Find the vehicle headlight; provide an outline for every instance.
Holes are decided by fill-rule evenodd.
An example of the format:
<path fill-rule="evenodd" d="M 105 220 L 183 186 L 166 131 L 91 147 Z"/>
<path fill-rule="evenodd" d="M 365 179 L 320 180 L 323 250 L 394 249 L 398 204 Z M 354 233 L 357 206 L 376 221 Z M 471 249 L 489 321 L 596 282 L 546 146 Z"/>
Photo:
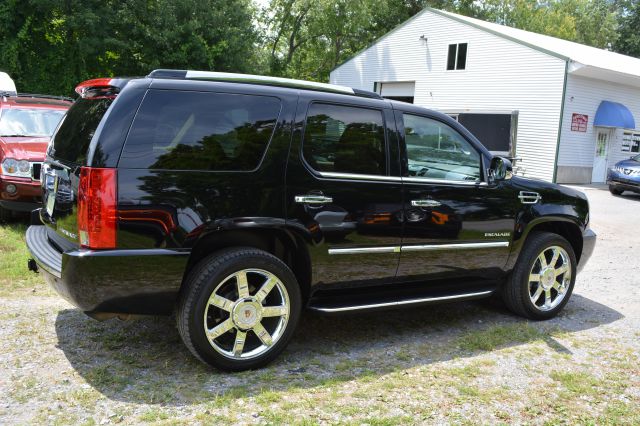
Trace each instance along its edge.
<path fill-rule="evenodd" d="M 6 158 L 2 164 L 2 173 L 9 176 L 22 177 L 30 177 L 30 170 L 31 166 L 29 161 L 23 160 L 18 160 L 11 158 Z"/>
<path fill-rule="evenodd" d="M 17 173 L 18 169 L 18 163 L 19 162 L 14 159 L 10 158 L 4 160 L 3 165 L 2 164 L 4 171 L 8 174 L 13 174 Z"/>
<path fill-rule="evenodd" d="M 18 160 L 18 168 L 19 172 L 24 173 L 28 173 L 30 170 L 30 164 L 28 161 L 24 160 L 20 160 L 19 162 Z"/>

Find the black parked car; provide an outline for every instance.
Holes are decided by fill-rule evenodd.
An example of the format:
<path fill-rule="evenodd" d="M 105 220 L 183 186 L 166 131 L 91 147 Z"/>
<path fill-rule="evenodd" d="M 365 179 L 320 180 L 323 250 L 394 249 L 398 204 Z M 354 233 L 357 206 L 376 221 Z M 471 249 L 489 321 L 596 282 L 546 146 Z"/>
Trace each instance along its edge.
<path fill-rule="evenodd" d="M 386 100 L 373 93 L 336 86 L 290 80 L 208 72 L 157 70 L 144 79 L 96 79 L 78 85 L 80 96 L 57 131 L 43 167 L 44 206 L 33 214 L 34 225 L 27 229 L 27 243 L 34 259 L 29 262 L 62 296 L 97 320 L 130 314 L 176 314 L 180 334 L 188 348 L 202 361 L 223 369 L 240 370 L 261 366 L 278 356 L 291 337 L 303 308 L 326 313 L 380 309 L 447 301 L 484 298 L 499 293 L 511 311 L 534 320 L 554 317 L 570 299 L 577 272 L 592 254 L 596 235 L 589 229 L 588 202 L 582 193 L 556 185 L 512 176 L 509 161 L 491 155 L 474 136 L 450 117 L 409 104 Z"/>

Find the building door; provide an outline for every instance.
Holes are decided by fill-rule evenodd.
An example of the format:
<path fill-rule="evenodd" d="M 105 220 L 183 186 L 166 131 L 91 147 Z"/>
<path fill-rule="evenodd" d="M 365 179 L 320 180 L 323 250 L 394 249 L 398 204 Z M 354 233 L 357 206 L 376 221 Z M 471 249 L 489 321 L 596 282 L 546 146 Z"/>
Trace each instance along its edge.
<path fill-rule="evenodd" d="M 607 162 L 609 142 L 611 131 L 610 129 L 598 129 L 596 133 L 596 147 L 592 172 L 592 183 L 600 183 L 605 182 L 606 178 Z"/>

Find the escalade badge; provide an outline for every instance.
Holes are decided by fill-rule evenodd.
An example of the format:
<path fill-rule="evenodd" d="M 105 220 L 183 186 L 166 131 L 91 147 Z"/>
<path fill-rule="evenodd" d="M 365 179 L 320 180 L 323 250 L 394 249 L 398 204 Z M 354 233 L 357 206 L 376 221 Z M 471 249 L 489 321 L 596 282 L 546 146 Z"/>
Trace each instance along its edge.
<path fill-rule="evenodd" d="M 493 232 L 491 233 L 485 233 L 484 236 L 487 237 L 508 237 L 510 236 L 510 232 Z"/>
<path fill-rule="evenodd" d="M 77 234 L 73 233 L 70 232 L 62 228 L 58 228 L 59 231 L 63 234 L 72 239 L 77 239 Z"/>

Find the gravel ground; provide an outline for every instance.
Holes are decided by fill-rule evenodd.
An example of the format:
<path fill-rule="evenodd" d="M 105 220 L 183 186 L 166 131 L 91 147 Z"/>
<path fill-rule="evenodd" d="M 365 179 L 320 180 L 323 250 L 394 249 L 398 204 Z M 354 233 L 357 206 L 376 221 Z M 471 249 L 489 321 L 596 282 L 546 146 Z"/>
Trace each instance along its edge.
<path fill-rule="evenodd" d="M 572 299 L 559 317 L 547 322 L 528 322 L 486 303 L 462 303 L 391 312 L 330 318 L 305 314 L 296 336 L 281 358 L 266 369 L 229 375 L 210 370 L 193 359 L 183 346 L 171 319 L 152 318 L 129 322 L 93 322 L 57 296 L 37 279 L 26 277 L 0 281 L 5 288 L 0 293 L 0 424 L 157 424 L 284 423 L 403 424 L 420 423 L 455 424 L 577 424 L 640 424 L 640 262 L 636 251 L 640 248 L 640 195 L 612 196 L 602 187 L 581 187 L 590 198 L 592 227 L 598 234 L 597 251 L 578 278 Z M 10 259 L 25 261 L 13 252 Z M 0 260 L 10 255 L 0 250 Z"/>

